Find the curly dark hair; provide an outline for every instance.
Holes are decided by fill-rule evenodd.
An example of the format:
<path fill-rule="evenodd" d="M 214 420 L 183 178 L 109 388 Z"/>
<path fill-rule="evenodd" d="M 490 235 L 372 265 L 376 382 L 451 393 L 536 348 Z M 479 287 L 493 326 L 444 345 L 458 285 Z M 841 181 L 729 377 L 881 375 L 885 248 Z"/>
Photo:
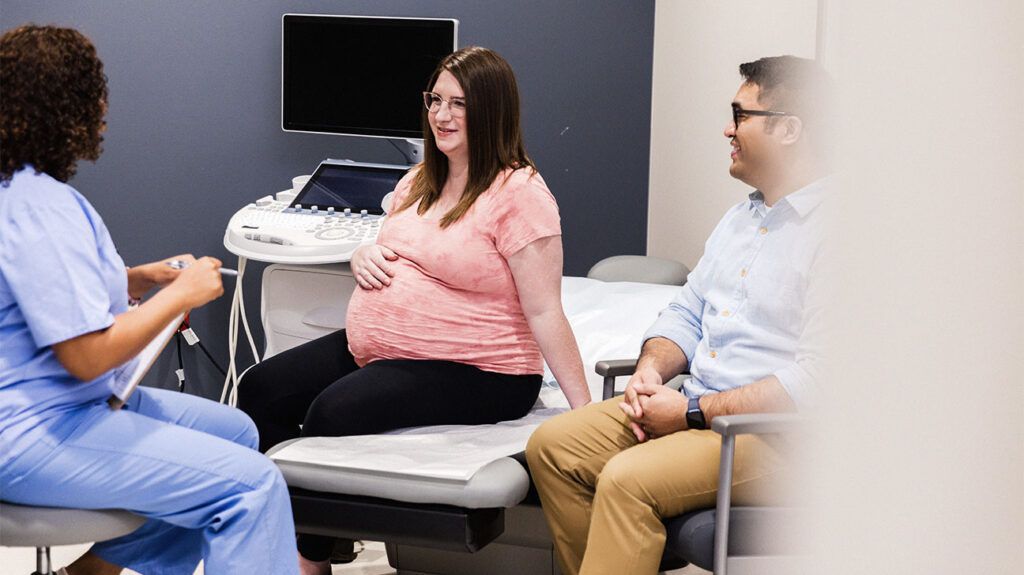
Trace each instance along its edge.
<path fill-rule="evenodd" d="M 16 171 L 28 164 L 64 183 L 74 175 L 77 161 L 81 159 L 95 161 L 101 155 L 102 131 L 108 93 L 102 64 L 92 43 L 81 33 L 73 29 L 29 24 L 5 32 L 0 40 L 0 182 L 7 183 Z"/>

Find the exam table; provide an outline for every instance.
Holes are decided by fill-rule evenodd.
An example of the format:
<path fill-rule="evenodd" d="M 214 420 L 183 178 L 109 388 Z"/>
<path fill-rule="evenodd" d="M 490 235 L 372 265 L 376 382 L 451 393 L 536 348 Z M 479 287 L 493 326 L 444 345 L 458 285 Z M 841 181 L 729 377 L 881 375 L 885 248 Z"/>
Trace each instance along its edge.
<path fill-rule="evenodd" d="M 389 437 L 309 438 L 293 440 L 276 446 L 268 453 L 278 463 L 290 488 L 297 530 L 301 532 L 386 542 L 390 564 L 402 575 L 444 574 L 547 575 L 557 573 L 550 535 L 521 453 L 530 431 L 544 418 L 569 407 L 547 371 L 538 404 L 529 417 L 532 425 L 518 431 L 521 443 L 480 466 L 468 476 L 422 475 L 423 464 L 404 468 L 399 461 L 377 469 L 371 460 L 363 467 L 349 465 L 348 454 L 358 460 L 362 441 L 388 441 Z M 587 367 L 607 358 L 634 358 L 639 354 L 642 335 L 683 284 L 687 269 L 676 262 L 636 256 L 620 256 L 597 263 L 587 278 L 563 278 L 563 305 Z M 356 288 L 345 264 L 298 266 L 277 264 L 264 270 L 261 309 L 269 356 L 344 326 L 345 309 L 337 304 L 343 292 Z M 281 455 L 313 439 L 339 440 L 343 456 L 332 462 L 304 456 L 333 448 L 320 444 L 300 455 L 282 459 Z M 602 399 L 605 379 L 593 371 L 587 375 L 593 399 Z M 602 281 L 624 276 L 677 285 Z M 417 430 L 400 432 L 390 439 L 400 441 Z M 372 448 L 362 459 L 372 460 Z"/>

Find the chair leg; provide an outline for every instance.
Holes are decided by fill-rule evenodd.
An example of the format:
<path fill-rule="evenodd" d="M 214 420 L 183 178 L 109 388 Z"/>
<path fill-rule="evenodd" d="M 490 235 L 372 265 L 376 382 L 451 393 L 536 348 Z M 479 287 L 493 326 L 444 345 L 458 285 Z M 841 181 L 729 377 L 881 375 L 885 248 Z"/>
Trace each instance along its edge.
<path fill-rule="evenodd" d="M 735 444 L 735 435 L 723 435 L 720 458 L 719 482 L 716 509 L 713 563 L 713 575 L 727 575 L 727 565 L 729 525 L 729 514 L 731 502 L 731 487 L 733 471 Z"/>
<path fill-rule="evenodd" d="M 36 550 L 37 557 L 36 562 L 37 563 L 36 572 L 32 575 L 53 575 L 50 553 L 50 549 L 49 545 L 44 547 L 37 547 Z"/>

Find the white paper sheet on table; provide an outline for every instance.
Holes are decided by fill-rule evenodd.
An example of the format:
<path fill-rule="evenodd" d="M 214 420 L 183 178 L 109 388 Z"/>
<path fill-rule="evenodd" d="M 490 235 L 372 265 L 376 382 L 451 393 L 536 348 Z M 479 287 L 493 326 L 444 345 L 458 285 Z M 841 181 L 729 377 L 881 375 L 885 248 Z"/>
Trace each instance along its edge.
<path fill-rule="evenodd" d="M 386 474 L 420 477 L 466 482 L 481 468 L 494 460 L 522 452 L 530 435 L 540 422 L 565 410 L 559 409 L 536 409 L 522 419 L 490 425 L 449 425 L 412 428 L 386 434 L 342 437 L 314 437 L 302 439 L 276 452 L 271 458 L 276 461 L 285 461 L 354 470 L 363 470 Z"/>

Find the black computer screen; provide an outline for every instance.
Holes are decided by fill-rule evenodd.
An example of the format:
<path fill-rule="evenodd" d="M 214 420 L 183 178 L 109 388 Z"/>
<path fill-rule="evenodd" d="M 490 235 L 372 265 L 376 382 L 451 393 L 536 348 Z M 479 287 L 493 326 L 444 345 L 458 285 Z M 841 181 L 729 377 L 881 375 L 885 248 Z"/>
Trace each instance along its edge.
<path fill-rule="evenodd" d="M 382 214 L 381 203 L 385 195 L 393 190 L 406 171 L 404 167 L 389 167 L 354 164 L 336 164 L 322 163 L 290 205 L 301 204 L 305 209 L 315 205 L 322 210 L 332 207 L 339 211 L 349 208 L 356 212 L 365 209 L 371 214 Z"/>
<path fill-rule="evenodd" d="M 437 64 L 456 47 L 456 20 L 388 18 L 287 14 L 283 16 L 282 73 L 282 126 L 284 130 L 405 138 L 422 138 L 422 93 Z"/>

